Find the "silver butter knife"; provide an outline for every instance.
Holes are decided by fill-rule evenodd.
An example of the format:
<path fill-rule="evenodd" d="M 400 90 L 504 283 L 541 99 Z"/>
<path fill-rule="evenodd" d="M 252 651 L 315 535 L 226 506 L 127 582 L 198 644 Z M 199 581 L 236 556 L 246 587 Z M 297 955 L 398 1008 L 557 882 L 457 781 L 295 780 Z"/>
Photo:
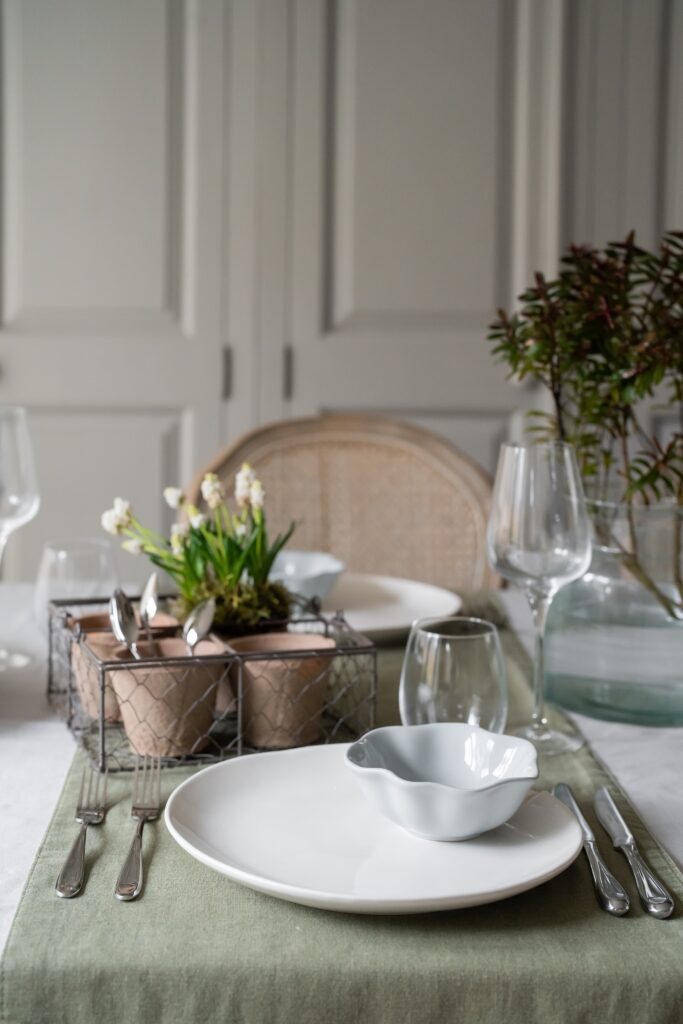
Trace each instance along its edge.
<path fill-rule="evenodd" d="M 661 919 L 668 918 L 674 910 L 674 903 L 672 897 L 647 866 L 640 855 L 633 836 L 606 787 L 602 787 L 597 792 L 594 799 L 595 812 L 602 825 L 610 836 L 615 848 L 620 850 L 627 859 L 635 880 L 641 904 L 645 910 L 653 916 Z"/>
<path fill-rule="evenodd" d="M 566 784 L 560 783 L 554 787 L 553 794 L 571 810 L 580 825 L 584 837 L 583 847 L 589 863 L 599 903 L 605 911 L 617 916 L 624 916 L 630 910 L 630 903 L 627 893 L 608 869 L 599 852 L 594 835 L 578 806 L 571 790 Z"/>

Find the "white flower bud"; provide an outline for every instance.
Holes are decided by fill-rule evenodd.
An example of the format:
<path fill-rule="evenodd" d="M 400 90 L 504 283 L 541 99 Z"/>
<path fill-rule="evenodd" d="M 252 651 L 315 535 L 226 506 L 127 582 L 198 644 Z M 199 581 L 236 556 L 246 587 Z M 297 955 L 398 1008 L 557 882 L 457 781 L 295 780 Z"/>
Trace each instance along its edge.
<path fill-rule="evenodd" d="M 215 509 L 222 505 L 224 501 L 225 495 L 223 486 L 216 474 L 210 473 L 205 475 L 201 485 L 201 493 L 204 500 L 211 509 Z"/>
<path fill-rule="evenodd" d="M 250 499 L 252 507 L 259 509 L 263 507 L 265 496 L 265 492 L 260 481 L 255 478 L 251 485 L 250 492 Z"/>
<path fill-rule="evenodd" d="M 113 508 L 105 511 L 101 517 L 101 525 L 105 531 L 113 535 L 117 535 L 119 532 L 119 522 L 115 511 Z"/>
<path fill-rule="evenodd" d="M 166 487 L 163 492 L 163 496 L 168 506 L 173 509 L 179 509 L 186 500 L 181 488 L 175 487 Z"/>
<path fill-rule="evenodd" d="M 131 517 L 131 503 L 126 499 L 115 497 L 113 504 L 113 510 L 122 526 L 127 525 Z"/>
<path fill-rule="evenodd" d="M 109 533 L 113 535 L 117 535 L 121 533 L 123 529 L 131 524 L 132 514 L 130 502 L 117 496 L 114 500 L 113 507 L 107 510 L 102 514 L 101 521 L 102 527 Z"/>
<path fill-rule="evenodd" d="M 236 474 L 235 483 L 235 497 L 239 507 L 243 507 L 250 502 L 251 487 L 255 479 L 255 473 L 248 463 L 244 463 L 240 471 Z"/>
<path fill-rule="evenodd" d="M 142 550 L 142 543 L 140 539 L 136 538 L 131 538 L 122 542 L 122 548 L 132 555 L 139 555 Z"/>

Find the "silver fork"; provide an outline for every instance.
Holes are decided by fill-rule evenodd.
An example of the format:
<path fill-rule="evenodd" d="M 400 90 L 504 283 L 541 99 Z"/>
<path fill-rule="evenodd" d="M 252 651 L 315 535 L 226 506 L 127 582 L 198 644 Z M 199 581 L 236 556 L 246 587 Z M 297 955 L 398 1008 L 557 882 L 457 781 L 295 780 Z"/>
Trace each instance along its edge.
<path fill-rule="evenodd" d="M 143 756 L 143 758 L 137 757 L 134 777 L 131 815 L 137 822 L 132 844 L 118 878 L 115 889 L 116 898 L 123 901 L 135 900 L 141 893 L 144 878 L 142 852 L 142 833 L 145 822 L 156 819 L 160 809 L 160 780 L 161 758 Z"/>
<path fill-rule="evenodd" d="M 81 781 L 75 816 L 81 827 L 68 855 L 56 883 L 55 891 L 58 896 L 64 898 L 71 898 L 77 895 L 83 887 L 86 834 L 89 825 L 98 825 L 103 821 L 106 811 L 107 773 L 101 774 L 95 770 L 84 768 Z M 86 775 L 88 780 L 86 789 Z"/>

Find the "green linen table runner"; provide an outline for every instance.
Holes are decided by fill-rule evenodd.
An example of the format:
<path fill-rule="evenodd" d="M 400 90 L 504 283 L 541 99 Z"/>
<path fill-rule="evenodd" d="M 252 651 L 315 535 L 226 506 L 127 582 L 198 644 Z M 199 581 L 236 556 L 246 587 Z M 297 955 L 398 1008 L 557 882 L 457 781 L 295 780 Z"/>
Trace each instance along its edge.
<path fill-rule="evenodd" d="M 626 918 L 611 918 L 598 907 L 584 856 L 560 876 L 527 893 L 481 908 L 404 917 L 377 917 L 331 913 L 291 904 L 243 888 L 194 861 L 172 840 L 161 820 L 145 829 L 144 852 L 147 875 L 143 898 L 127 905 L 113 899 L 114 882 L 131 838 L 130 775 L 111 777 L 106 824 L 89 831 L 85 891 L 73 901 L 56 899 L 53 885 L 75 834 L 73 815 L 81 773 L 80 756 L 75 760 L 27 883 L 2 962 L 0 980 L 0 1019 L 8 1024 L 108 1024 L 122 1021 L 171 1024 L 352 1024 L 451 1024 L 518 1024 L 567 1022 L 680 1023 L 683 1019 L 683 875 L 649 835 L 602 766 L 586 748 L 577 754 L 543 760 L 539 785 L 544 789 L 561 780 L 569 782 L 598 836 L 605 859 L 632 895 L 632 910 Z M 626 863 L 600 831 L 592 812 L 591 795 L 602 784 L 609 784 L 646 857 L 677 900 L 677 912 L 669 921 L 655 921 L 641 910 Z M 509 672 L 511 725 L 530 716 L 529 663 L 517 637 L 505 627 L 501 634 Z M 393 649 L 380 654 L 380 723 L 398 721 L 397 688 L 403 649 Z M 469 603 L 466 611 L 500 619 L 501 611 L 490 600 Z M 178 768 L 162 775 L 166 797 L 192 770 Z"/>

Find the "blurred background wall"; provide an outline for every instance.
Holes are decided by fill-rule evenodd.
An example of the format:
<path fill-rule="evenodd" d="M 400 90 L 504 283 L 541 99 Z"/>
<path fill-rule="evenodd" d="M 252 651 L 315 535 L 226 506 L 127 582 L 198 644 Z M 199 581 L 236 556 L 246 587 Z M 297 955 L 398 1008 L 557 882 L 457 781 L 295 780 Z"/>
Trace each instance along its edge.
<path fill-rule="evenodd" d="M 2 7 L 2 159 L 0 401 L 24 404 L 30 409 L 43 501 L 40 517 L 14 536 L 6 557 L 8 578 L 31 578 L 44 539 L 99 535 L 99 515 L 117 493 L 130 498 L 144 519 L 163 525 L 162 486 L 184 482 L 226 441 L 264 421 L 328 410 L 368 410 L 404 417 L 442 432 L 490 471 L 499 441 L 539 397 L 510 384 L 492 360 L 485 330 L 499 305 L 509 307 L 537 268 L 553 273 L 561 250 L 569 240 L 602 243 L 635 228 L 643 245 L 654 245 L 664 228 L 683 227 L 683 3 L 679 0 L 4 0 Z"/>

